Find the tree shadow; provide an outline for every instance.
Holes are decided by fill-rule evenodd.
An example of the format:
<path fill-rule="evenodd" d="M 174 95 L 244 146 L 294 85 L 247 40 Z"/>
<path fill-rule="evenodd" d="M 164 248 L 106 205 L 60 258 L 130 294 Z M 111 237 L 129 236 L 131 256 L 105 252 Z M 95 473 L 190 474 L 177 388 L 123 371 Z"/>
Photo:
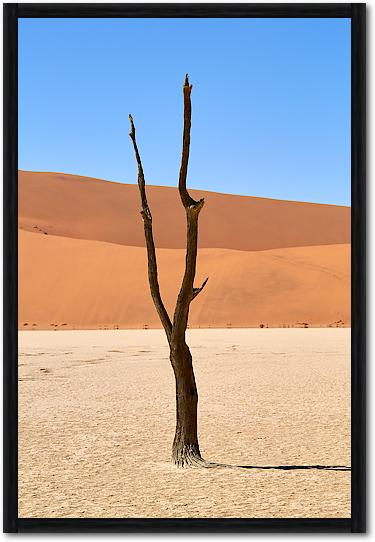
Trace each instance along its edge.
<path fill-rule="evenodd" d="M 284 470 L 319 470 L 340 471 L 350 471 L 351 467 L 347 466 L 337 465 L 288 465 L 268 466 L 246 465 L 236 465 L 237 468 L 248 469 L 271 470 L 271 469 Z"/>
<path fill-rule="evenodd" d="M 213 462 L 204 460 L 205 459 L 200 458 L 199 466 L 210 468 L 218 467 L 234 469 L 263 470 L 283 470 L 287 471 L 296 470 L 315 470 L 338 471 L 351 471 L 351 467 L 343 465 L 318 465 L 320 464 L 312 465 L 246 465 L 230 464 Z"/>

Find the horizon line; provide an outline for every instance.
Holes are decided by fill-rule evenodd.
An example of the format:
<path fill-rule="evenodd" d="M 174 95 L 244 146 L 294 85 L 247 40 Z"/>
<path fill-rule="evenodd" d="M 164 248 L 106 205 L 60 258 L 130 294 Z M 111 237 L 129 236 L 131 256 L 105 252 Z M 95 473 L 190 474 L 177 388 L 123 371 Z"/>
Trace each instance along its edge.
<path fill-rule="evenodd" d="M 257 196 L 240 194 L 236 193 L 222 192 L 204 189 L 188 187 L 188 190 L 230 196 L 248 198 L 259 199 L 291 203 L 297 203 L 313 205 L 321 205 L 335 207 L 351 208 L 351 205 L 338 204 L 330 203 L 314 202 L 302 200 L 296 200 L 282 199 L 273 197 Z M 18 168 L 18 172 L 26 173 L 45 174 L 65 175 L 66 176 L 79 177 L 112 184 L 130 186 L 137 186 L 137 182 L 131 182 L 117 181 L 106 179 L 99 177 L 95 177 L 74 173 L 69 173 L 57 171 L 52 171 L 30 170 Z M 178 182 L 176 186 L 166 185 L 147 184 L 146 180 L 146 187 L 164 188 L 178 190 Z"/>

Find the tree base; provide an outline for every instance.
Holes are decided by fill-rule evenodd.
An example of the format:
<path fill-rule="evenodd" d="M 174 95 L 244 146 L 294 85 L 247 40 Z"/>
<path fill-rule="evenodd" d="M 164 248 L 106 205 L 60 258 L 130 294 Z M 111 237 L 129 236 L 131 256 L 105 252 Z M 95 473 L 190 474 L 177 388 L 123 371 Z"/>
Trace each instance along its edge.
<path fill-rule="evenodd" d="M 202 458 L 198 446 L 190 444 L 188 445 L 178 445 L 173 447 L 172 454 L 172 464 L 178 468 L 204 467 L 207 466 L 207 462 Z"/>
<path fill-rule="evenodd" d="M 203 459 L 200 453 L 198 445 L 185 445 L 183 446 L 174 447 L 172 453 L 172 465 L 178 468 L 205 468 L 226 467 L 227 465 L 207 461 Z"/>

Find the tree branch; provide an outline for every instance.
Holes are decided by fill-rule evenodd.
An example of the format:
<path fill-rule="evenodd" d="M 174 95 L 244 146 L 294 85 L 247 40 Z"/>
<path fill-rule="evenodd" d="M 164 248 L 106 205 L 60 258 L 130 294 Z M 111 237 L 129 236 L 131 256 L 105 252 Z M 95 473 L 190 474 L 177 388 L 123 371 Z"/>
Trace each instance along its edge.
<path fill-rule="evenodd" d="M 141 214 L 143 219 L 148 259 L 148 272 L 149 284 L 152 298 L 162 324 L 164 328 L 169 342 L 170 342 L 172 331 L 172 326 L 171 321 L 163 303 L 160 292 L 158 280 L 156 255 L 152 227 L 152 216 L 148 205 L 145 186 L 145 182 L 143 169 L 136 141 L 135 128 L 131 114 L 129 117 L 131 129 L 129 135 L 132 140 L 136 159 L 138 167 L 138 185 L 140 193 L 142 209 Z"/>
<path fill-rule="evenodd" d="M 184 339 L 187 325 L 190 305 L 191 302 L 198 294 L 197 290 L 201 291 L 207 281 L 206 280 L 201 289 L 195 289 L 195 296 L 193 287 L 196 270 L 196 266 L 198 235 L 198 222 L 199 214 L 204 204 L 203 198 L 198 201 L 191 198 L 186 188 L 186 182 L 189 154 L 191 119 L 191 103 L 190 96 L 192 87 L 189 83 L 188 75 L 186 75 L 185 82 L 183 89 L 184 99 L 184 125 L 182 157 L 179 182 L 179 191 L 181 200 L 186 210 L 187 222 L 187 242 L 185 271 L 182 283 L 176 304 L 173 321 L 172 334 L 172 342 L 175 339 Z"/>
<path fill-rule="evenodd" d="M 183 144 L 182 155 L 179 178 L 179 191 L 182 202 L 185 208 L 198 203 L 189 195 L 189 194 L 186 188 L 186 184 L 188 165 L 189 158 L 190 140 L 191 118 L 191 98 L 190 98 L 192 87 L 189 83 L 188 73 L 186 74 L 183 88 L 184 102 L 184 117 L 183 140 Z"/>
<path fill-rule="evenodd" d="M 192 300 L 202 291 L 206 284 L 208 280 L 208 277 L 207 277 L 202 284 L 201 287 L 197 288 L 193 288 L 193 295 Z"/>

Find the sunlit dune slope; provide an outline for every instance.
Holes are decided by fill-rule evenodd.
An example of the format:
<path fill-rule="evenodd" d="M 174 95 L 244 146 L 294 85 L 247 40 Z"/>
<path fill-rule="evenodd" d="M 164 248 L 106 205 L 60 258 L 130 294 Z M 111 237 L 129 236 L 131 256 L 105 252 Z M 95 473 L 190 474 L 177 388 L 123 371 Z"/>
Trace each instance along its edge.
<path fill-rule="evenodd" d="M 199 254 L 196 285 L 199 285 L 206 276 L 210 277 L 204 291 L 192 302 L 189 322 L 192 327 L 257 327 L 261 324 L 272 326 L 291 325 L 327 326 L 336 322 L 346 325 L 350 324 L 350 287 L 349 283 L 350 247 L 346 244 L 327 246 L 312 246 L 251 252 L 212 248 L 200 250 Z M 146 252 L 144 248 L 37 234 L 19 230 L 19 324 L 21 329 L 41 328 L 51 329 L 116 327 L 124 328 L 161 327 L 151 300 L 147 278 Z M 185 254 L 183 249 L 158 249 L 160 287 L 167 307 L 171 315 L 183 271 Z"/>

